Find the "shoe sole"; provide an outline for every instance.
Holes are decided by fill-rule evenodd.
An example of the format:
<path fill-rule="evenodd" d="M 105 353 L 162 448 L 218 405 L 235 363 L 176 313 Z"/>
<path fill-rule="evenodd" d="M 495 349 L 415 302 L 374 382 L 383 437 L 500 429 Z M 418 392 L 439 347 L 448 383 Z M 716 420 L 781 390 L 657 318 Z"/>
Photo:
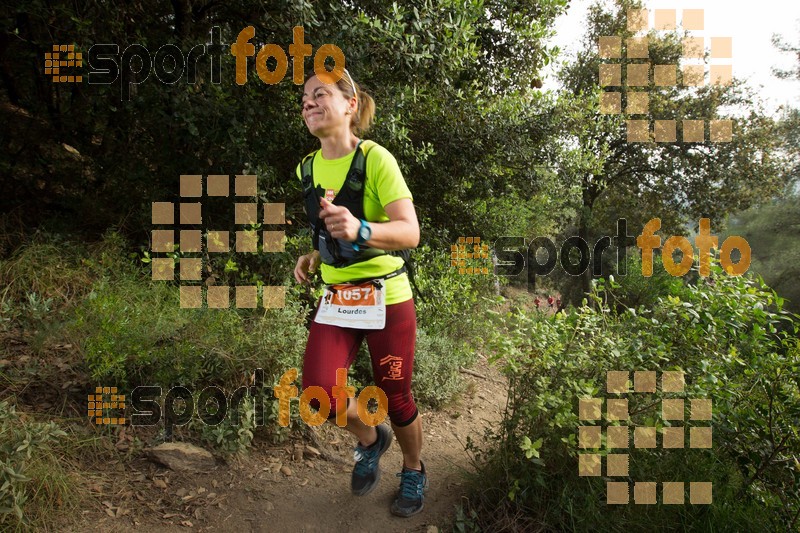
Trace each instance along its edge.
<path fill-rule="evenodd" d="M 393 434 L 387 430 L 389 435 L 382 449 L 380 450 L 378 458 L 378 466 L 376 470 L 376 477 L 374 483 L 370 486 L 360 492 L 352 491 L 352 494 L 359 496 L 365 496 L 369 494 L 374 491 L 378 484 L 380 480 L 381 476 L 381 471 L 379 463 L 381 457 L 388 449 L 391 445 L 393 438 Z"/>
<path fill-rule="evenodd" d="M 424 500 L 419 509 L 415 510 L 415 511 L 408 514 L 405 514 L 399 511 L 397 511 L 393 504 L 390 509 L 391 513 L 396 516 L 406 518 L 413 516 L 421 512 L 424 508 Z M 429 488 L 429 481 L 427 479 L 423 488 L 423 495 Z"/>
<path fill-rule="evenodd" d="M 424 502 L 418 509 L 410 513 L 406 514 L 395 510 L 394 506 L 390 509 L 391 513 L 395 516 L 406 518 L 413 516 L 421 512 L 424 508 Z"/>

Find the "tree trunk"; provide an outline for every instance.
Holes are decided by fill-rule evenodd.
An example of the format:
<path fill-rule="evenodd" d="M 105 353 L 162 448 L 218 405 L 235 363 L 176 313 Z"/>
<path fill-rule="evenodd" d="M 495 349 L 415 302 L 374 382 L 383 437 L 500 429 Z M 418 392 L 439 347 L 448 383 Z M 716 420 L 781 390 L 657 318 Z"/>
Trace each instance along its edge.
<path fill-rule="evenodd" d="M 580 215 L 579 222 L 578 235 L 589 247 L 590 253 L 592 249 L 592 245 L 589 242 L 589 235 L 588 226 L 591 207 L 585 205 Z M 592 270 L 592 262 L 590 257 L 589 264 L 585 270 L 580 276 L 581 280 L 581 290 L 585 297 L 586 296 L 590 306 L 593 306 L 592 302 L 588 297 L 591 290 Z"/>
<path fill-rule="evenodd" d="M 579 225 L 578 229 L 579 237 L 589 246 L 590 254 L 590 259 L 589 264 L 585 271 L 581 274 L 581 290 L 586 299 L 591 308 L 595 306 L 589 296 L 591 290 L 592 270 L 592 265 L 591 256 L 592 246 L 589 242 L 589 226 L 591 218 L 592 207 L 597 195 L 592 180 L 592 176 L 585 176 L 582 190 L 582 208 L 579 214 Z"/>

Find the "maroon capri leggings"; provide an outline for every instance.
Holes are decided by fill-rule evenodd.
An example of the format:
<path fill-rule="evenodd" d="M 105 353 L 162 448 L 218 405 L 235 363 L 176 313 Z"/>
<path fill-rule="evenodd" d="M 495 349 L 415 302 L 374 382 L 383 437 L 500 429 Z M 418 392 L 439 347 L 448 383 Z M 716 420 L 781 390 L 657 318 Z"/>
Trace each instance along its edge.
<path fill-rule="evenodd" d="M 311 386 L 320 386 L 327 392 L 331 402 L 330 419 L 334 418 L 337 411 L 336 399 L 332 394 L 332 387 L 336 385 L 336 370 L 340 368 L 349 369 L 354 360 L 362 341 L 366 337 L 371 360 L 375 384 L 383 390 L 388 400 L 388 415 L 393 424 L 401 427 L 412 423 L 419 414 L 411 392 L 411 388 L 416 332 L 416 316 L 413 298 L 403 302 L 386 306 L 386 326 L 380 330 L 366 330 L 340 327 L 312 322 L 308 341 L 304 356 L 302 385 L 304 389 Z M 318 410 L 320 402 L 311 400 L 311 406 Z"/>

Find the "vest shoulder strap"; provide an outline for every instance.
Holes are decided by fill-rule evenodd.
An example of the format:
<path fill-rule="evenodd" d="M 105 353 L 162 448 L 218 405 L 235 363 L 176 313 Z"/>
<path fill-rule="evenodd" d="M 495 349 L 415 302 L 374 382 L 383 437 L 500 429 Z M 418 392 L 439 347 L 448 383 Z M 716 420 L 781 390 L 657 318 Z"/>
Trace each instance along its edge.
<path fill-rule="evenodd" d="M 362 140 L 360 144 L 361 151 L 362 151 L 365 157 L 377 144 L 375 141 L 369 140 Z"/>
<path fill-rule="evenodd" d="M 303 187 L 305 188 L 309 186 L 309 184 L 313 185 L 313 161 L 316 155 L 319 150 L 315 150 L 304 157 L 301 164 L 301 175 L 303 183 Z"/>
<path fill-rule="evenodd" d="M 366 157 L 371 149 L 377 145 L 376 141 L 368 140 L 361 140 L 358 145 L 359 151 L 354 155 L 354 159 L 351 167 L 362 174 L 366 180 Z M 304 156 L 301 165 L 301 175 L 304 187 L 313 186 L 313 161 L 319 150 L 318 149 Z"/>
<path fill-rule="evenodd" d="M 361 142 L 361 148 L 360 152 L 364 154 L 359 159 L 360 170 L 363 174 L 365 182 L 367 177 L 366 166 L 366 160 L 367 156 L 372 149 L 378 144 L 370 140 L 366 140 Z"/>

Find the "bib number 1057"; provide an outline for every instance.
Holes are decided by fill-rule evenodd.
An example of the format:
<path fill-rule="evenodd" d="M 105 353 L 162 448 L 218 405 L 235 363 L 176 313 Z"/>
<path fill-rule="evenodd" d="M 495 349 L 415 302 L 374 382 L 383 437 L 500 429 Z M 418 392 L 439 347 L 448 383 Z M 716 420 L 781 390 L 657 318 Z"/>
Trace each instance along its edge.
<path fill-rule="evenodd" d="M 370 288 L 354 288 L 356 289 L 343 290 L 339 291 L 339 295 L 342 300 L 351 301 L 349 300 L 356 301 L 361 300 L 362 298 L 366 299 L 369 295 L 371 291 Z"/>
<path fill-rule="evenodd" d="M 334 285 L 326 289 L 314 319 L 318 323 L 363 329 L 382 329 L 385 324 L 385 307 L 383 289 L 383 285 L 367 282 L 359 285 L 349 284 Z"/>

